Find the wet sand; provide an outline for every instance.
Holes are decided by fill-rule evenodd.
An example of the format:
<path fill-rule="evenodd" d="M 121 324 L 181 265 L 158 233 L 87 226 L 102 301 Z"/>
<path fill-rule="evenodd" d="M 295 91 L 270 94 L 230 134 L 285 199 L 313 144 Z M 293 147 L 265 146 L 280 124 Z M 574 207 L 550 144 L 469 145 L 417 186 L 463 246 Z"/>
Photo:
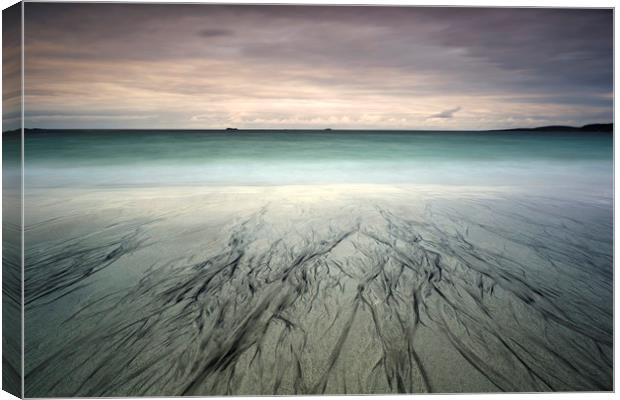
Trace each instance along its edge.
<path fill-rule="evenodd" d="M 81 396 L 363 393 L 612 390 L 612 237 L 612 199 L 544 196 L 498 188 L 387 185 L 319 185 L 259 187 L 71 189 L 30 190 L 26 207 L 26 397 Z"/>

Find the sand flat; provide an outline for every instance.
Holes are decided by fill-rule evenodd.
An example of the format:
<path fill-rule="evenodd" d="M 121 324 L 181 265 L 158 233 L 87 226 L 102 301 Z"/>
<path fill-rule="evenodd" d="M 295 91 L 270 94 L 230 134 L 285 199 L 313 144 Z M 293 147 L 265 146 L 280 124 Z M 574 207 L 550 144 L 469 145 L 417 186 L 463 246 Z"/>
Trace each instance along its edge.
<path fill-rule="evenodd" d="M 69 396 L 268 394 L 610 390 L 612 386 L 612 277 L 611 202 L 542 197 L 506 188 L 334 184 L 330 185 L 257 186 L 31 190 L 26 235 L 27 244 L 26 323 L 31 334 L 27 339 L 26 392 L 27 396 Z"/>

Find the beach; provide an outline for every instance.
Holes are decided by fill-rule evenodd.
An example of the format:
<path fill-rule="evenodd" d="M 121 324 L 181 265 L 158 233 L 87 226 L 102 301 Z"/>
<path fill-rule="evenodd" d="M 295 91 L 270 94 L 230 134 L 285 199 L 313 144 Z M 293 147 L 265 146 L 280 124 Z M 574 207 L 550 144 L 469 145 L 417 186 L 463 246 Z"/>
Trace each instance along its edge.
<path fill-rule="evenodd" d="M 336 133 L 322 134 L 275 133 L 45 132 L 26 136 L 25 206 L 25 392 L 27 397 L 86 396 L 431 393 L 612 390 L 613 257 L 611 135 L 515 134 Z"/>
<path fill-rule="evenodd" d="M 611 202 L 569 201 L 536 197 L 504 189 L 476 187 L 448 188 L 404 185 L 307 185 L 303 186 L 92 190 L 45 190 L 39 209 L 33 211 L 25 242 L 39 244 L 30 248 L 26 273 L 26 324 L 28 328 L 26 390 L 30 396 L 70 396 L 269 394 L 609 390 L 612 384 L 612 323 Z"/>

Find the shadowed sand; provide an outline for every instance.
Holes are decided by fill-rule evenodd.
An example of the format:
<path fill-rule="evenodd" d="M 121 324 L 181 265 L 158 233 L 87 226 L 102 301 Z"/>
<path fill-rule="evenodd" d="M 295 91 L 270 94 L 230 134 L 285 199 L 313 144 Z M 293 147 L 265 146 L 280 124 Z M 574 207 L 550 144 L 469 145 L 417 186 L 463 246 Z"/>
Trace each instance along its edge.
<path fill-rule="evenodd" d="M 612 216 L 611 199 L 561 199 L 487 188 L 375 185 L 309 185 L 305 186 L 87 190 L 33 190 L 27 198 L 26 263 L 26 396 L 72 396 L 263 394 L 612 390 Z"/>

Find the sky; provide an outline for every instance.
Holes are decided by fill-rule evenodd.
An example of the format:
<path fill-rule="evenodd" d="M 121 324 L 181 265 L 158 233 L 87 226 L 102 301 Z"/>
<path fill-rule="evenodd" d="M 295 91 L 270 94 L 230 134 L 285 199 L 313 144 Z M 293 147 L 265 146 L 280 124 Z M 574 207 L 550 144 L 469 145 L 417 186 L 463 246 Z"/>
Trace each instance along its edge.
<path fill-rule="evenodd" d="M 613 120 L 613 15 L 611 10 L 314 6 L 138 4 L 95 4 L 25 3 L 25 127 L 54 128 L 229 128 L 458 129 L 485 129 L 539 126 L 553 124 L 579 125 Z"/>
<path fill-rule="evenodd" d="M 14 5 L 2 11 L 2 114 L 2 131 L 17 129 L 21 128 L 21 70 L 22 70 L 20 45 L 21 41 L 21 13 L 19 5 Z"/>

